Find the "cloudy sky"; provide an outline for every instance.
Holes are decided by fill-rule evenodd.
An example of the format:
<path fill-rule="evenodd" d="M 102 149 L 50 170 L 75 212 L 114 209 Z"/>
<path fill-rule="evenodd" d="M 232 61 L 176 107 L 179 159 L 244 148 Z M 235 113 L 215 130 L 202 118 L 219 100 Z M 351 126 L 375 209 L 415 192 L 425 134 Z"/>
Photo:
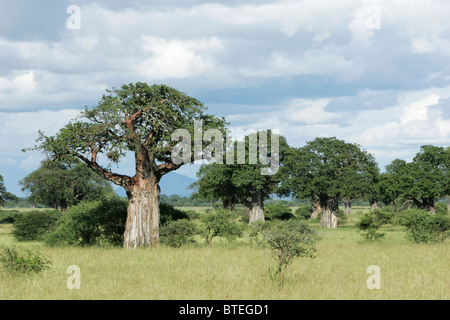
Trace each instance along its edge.
<path fill-rule="evenodd" d="M 22 196 L 18 181 L 37 168 L 44 156 L 34 152 L 23 153 L 20 149 L 33 146 L 40 129 L 48 135 L 55 133 L 86 106 L 95 106 L 106 89 L 137 81 L 169 85 L 201 100 L 212 114 L 226 117 L 232 127 L 244 130 L 270 129 L 279 130 L 291 145 L 299 147 L 319 136 L 335 137 L 360 145 L 375 156 L 381 169 L 397 157 L 409 161 L 424 143 L 448 147 L 450 140 L 450 25 L 448 21 L 450 1 L 400 0 L 388 1 L 328 0 L 278 1 L 274 0 L 226 1 L 175 0 L 123 1 L 113 0 L 1 0 L 0 5 L 0 172 L 9 191 Z M 192 177 L 195 169 L 187 167 L 178 172 Z"/>

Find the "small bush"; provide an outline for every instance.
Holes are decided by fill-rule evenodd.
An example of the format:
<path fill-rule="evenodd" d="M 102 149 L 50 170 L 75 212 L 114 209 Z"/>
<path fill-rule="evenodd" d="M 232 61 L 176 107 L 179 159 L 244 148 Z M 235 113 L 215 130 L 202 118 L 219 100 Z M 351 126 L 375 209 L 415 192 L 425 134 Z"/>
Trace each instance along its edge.
<path fill-rule="evenodd" d="M 268 226 L 268 223 L 259 220 L 254 222 L 249 225 L 248 226 L 248 233 L 251 243 L 255 243 L 258 246 L 262 246 L 265 242 L 265 240 L 263 234 L 264 229 Z"/>
<path fill-rule="evenodd" d="M 211 243 L 214 237 L 220 236 L 225 237 L 228 241 L 232 241 L 236 238 L 242 236 L 242 230 L 241 226 L 237 220 L 237 214 L 230 210 L 223 209 L 219 209 L 212 212 L 208 212 L 201 216 L 201 220 L 202 224 L 199 232 L 203 238 L 205 238 L 207 246 Z"/>
<path fill-rule="evenodd" d="M 377 209 L 372 212 L 363 214 L 360 219 L 360 220 L 357 224 L 358 229 L 363 232 L 362 234 L 366 240 L 370 241 L 379 239 L 383 237 L 384 233 L 378 232 L 379 228 L 388 221 L 383 211 Z"/>
<path fill-rule="evenodd" d="M 44 257 L 36 253 L 32 253 L 30 250 L 26 250 L 26 254 L 19 253 L 16 249 L 12 248 L 4 248 L 4 252 L 0 256 L 0 261 L 4 269 L 11 274 L 16 275 L 20 275 L 34 273 L 36 274 L 50 267 L 51 262 Z"/>
<path fill-rule="evenodd" d="M 306 257 L 315 258 L 314 254 L 316 250 L 315 245 L 318 238 L 316 231 L 309 226 L 306 222 L 298 220 L 290 220 L 286 221 L 269 222 L 268 226 L 264 228 L 262 232 L 266 241 L 270 246 L 277 259 L 278 264 L 275 270 L 269 270 L 272 279 L 278 279 L 284 269 L 286 269 L 288 265 L 290 265 L 295 257 Z"/>
<path fill-rule="evenodd" d="M 32 211 L 24 213 L 15 217 L 14 227 L 12 233 L 18 241 L 31 241 L 42 240 L 43 235 L 47 232 L 53 229 L 56 224 L 57 220 L 61 217 L 61 212 L 54 210 L 48 211 Z"/>
<path fill-rule="evenodd" d="M 160 227 L 161 242 L 170 246 L 176 248 L 193 241 L 193 237 L 197 230 L 195 225 L 192 221 L 185 219 L 178 219 L 180 220 L 171 221 Z"/>

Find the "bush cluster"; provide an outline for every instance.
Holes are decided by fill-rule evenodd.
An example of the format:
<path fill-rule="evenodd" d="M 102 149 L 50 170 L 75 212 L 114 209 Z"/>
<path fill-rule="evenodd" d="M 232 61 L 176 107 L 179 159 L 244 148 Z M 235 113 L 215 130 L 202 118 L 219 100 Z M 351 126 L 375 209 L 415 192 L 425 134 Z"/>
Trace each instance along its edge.
<path fill-rule="evenodd" d="M 437 212 L 433 215 L 425 211 L 417 209 L 412 209 L 400 213 L 399 218 L 399 223 L 406 227 L 407 237 L 416 243 L 442 242 L 450 236 L 450 217 L 448 214 L 441 212 Z"/>
<path fill-rule="evenodd" d="M 76 206 L 72 207 L 65 212 L 61 219 L 58 220 L 55 230 L 46 234 L 44 240 L 47 244 L 52 246 L 71 245 L 81 246 L 102 245 L 122 245 L 127 213 L 127 202 L 117 197 L 111 198 L 104 198 L 98 201 L 87 202 L 83 202 Z"/>
<path fill-rule="evenodd" d="M 54 228 L 58 220 L 61 216 L 60 212 L 56 210 L 49 210 L 45 211 L 31 211 L 18 215 L 14 217 L 13 229 L 12 234 L 16 237 L 18 241 L 36 241 L 41 240 L 46 233 Z"/>

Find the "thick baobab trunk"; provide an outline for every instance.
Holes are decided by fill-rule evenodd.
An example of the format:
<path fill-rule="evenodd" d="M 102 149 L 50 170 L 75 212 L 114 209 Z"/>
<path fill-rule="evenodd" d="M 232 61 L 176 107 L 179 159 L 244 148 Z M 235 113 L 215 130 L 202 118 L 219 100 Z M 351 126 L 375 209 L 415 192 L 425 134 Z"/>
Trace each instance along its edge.
<path fill-rule="evenodd" d="M 311 219 L 315 219 L 317 218 L 319 214 L 322 210 L 319 197 L 318 196 L 314 196 L 312 199 L 312 212 Z"/>
<path fill-rule="evenodd" d="M 158 182 L 152 181 L 138 184 L 132 187 L 131 191 L 127 192 L 129 200 L 128 211 L 124 236 L 124 247 L 129 249 L 146 246 L 157 247 L 159 246 L 159 225 L 160 221 L 159 202 L 160 191 Z"/>
<path fill-rule="evenodd" d="M 249 209 L 249 223 L 252 223 L 256 221 L 265 221 L 264 212 L 264 198 L 260 192 L 255 192 L 255 193 L 252 198 Z"/>
<path fill-rule="evenodd" d="M 343 210 L 345 215 L 348 215 L 352 213 L 352 200 L 349 200 L 345 199 L 344 198 L 343 203 L 344 210 Z"/>
<path fill-rule="evenodd" d="M 338 222 L 338 213 L 339 205 L 338 198 L 334 197 L 332 197 L 322 196 L 321 198 L 320 196 L 320 201 L 322 209 L 322 216 L 320 224 L 321 227 L 323 227 L 331 229 L 337 228 Z"/>

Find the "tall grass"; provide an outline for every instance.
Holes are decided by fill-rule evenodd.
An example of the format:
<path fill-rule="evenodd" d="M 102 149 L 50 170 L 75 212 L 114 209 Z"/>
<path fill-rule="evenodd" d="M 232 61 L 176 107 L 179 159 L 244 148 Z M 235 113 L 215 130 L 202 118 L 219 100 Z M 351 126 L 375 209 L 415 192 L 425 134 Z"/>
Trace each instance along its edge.
<path fill-rule="evenodd" d="M 352 225 L 354 218 L 350 217 L 347 224 L 335 230 L 319 229 L 320 240 L 317 244 L 316 259 L 296 258 L 286 271 L 283 285 L 271 280 L 268 271 L 276 263 L 268 248 L 253 246 L 242 240 L 231 245 L 219 238 L 209 246 L 198 244 L 179 248 L 161 247 L 157 249 L 143 248 L 132 250 L 94 247 L 82 248 L 49 248 L 38 242 L 18 243 L 10 235 L 10 226 L 0 224 L 0 245 L 12 245 L 38 251 L 52 261 L 52 267 L 33 277 L 10 277 L 5 271 L 0 271 L 0 299 L 196 299 L 304 300 L 311 299 L 446 299 L 450 299 L 450 275 L 449 271 L 450 242 L 420 245 L 407 241 L 403 229 L 396 227 L 384 227 L 385 236 L 383 240 L 371 243 L 363 242 L 361 236 Z M 381 271 L 381 289 L 367 289 L 367 280 L 370 275 L 367 271 L 369 265 L 378 265 Z M 77 265 L 81 272 L 81 289 L 68 289 L 66 283 L 71 274 L 67 273 L 67 267 Z"/>

